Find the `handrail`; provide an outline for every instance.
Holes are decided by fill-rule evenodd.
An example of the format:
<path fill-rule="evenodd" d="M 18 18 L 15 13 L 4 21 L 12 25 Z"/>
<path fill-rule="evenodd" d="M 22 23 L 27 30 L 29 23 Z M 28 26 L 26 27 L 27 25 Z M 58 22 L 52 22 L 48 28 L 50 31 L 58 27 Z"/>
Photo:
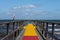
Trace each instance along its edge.
<path fill-rule="evenodd" d="M 42 22 L 49 23 L 60 24 L 60 20 L 34 20 L 32 21 L 38 22 Z"/>
<path fill-rule="evenodd" d="M 18 28 L 9 34 L 7 35 L 3 38 L 0 40 L 15 40 L 15 39 L 23 29 L 24 28 L 19 27 Z M 18 35 L 17 33 L 18 31 Z M 23 26 L 23 25 L 22 24 L 22 26 Z"/>
<path fill-rule="evenodd" d="M 18 28 L 15 30 L 12 33 L 9 34 L 0 40 L 8 40 L 9 39 L 9 40 L 15 40 L 16 36 L 19 35 L 19 31 L 21 31 L 23 28 Z M 41 23 L 49 23 L 49 24 L 60 24 L 60 22 L 51 22 L 51 21 L 40 21 Z M 41 35 L 43 36 L 44 39 L 48 39 L 45 36 L 42 35 L 42 32 Z M 42 28 L 44 26 L 44 24 L 42 24 Z M 53 38 L 55 38 L 56 39 L 56 37 L 54 35 Z M 51 33 L 49 33 L 47 32 L 47 34 L 49 34 L 50 35 Z M 12 22 L 17 22 L 17 21 L 12 21 Z M 9 23 L 9 22 L 4 22 L 4 23 Z M 45 29 L 43 31 L 45 30 L 46 33 L 46 30 Z M 52 35 L 53 35 L 53 32 L 52 32 Z M 37 20 L 36 20 L 37 23 Z M 10 39 L 11 36 L 11 39 Z M 19 21 L 18 21 L 19 22 Z M 1 23 L 2 24 L 2 23 Z M 53 25 L 54 26 L 54 25 Z M 54 28 L 53 28 L 54 29 Z M 39 31 L 39 30 L 38 31 Z M 53 31 L 54 31 L 54 30 Z M 16 34 L 17 33 L 17 34 Z M 40 34 L 40 33 L 39 33 Z M 46 35 L 47 36 L 47 35 Z"/>
<path fill-rule="evenodd" d="M 0 20 L 0 24 L 12 23 L 15 22 L 21 22 L 25 20 Z"/>
<path fill-rule="evenodd" d="M 55 24 L 60 24 L 60 22 L 58 23 L 55 22 L 55 23 L 54 22 L 47 22 L 45 21 L 45 22 L 42 21 L 42 22 L 40 22 L 41 24 L 40 26 L 38 25 L 41 28 L 40 26 L 42 25 L 42 28 L 43 30 L 41 30 L 41 31 L 37 29 L 38 32 L 39 32 L 39 33 L 42 37 L 45 40 L 47 40 L 48 34 L 51 37 L 51 40 L 55 39 L 55 40 L 60 40 L 60 39 L 57 38 L 54 34 L 54 26 Z M 52 25 L 52 33 L 50 33 L 48 32 L 48 24 L 51 24 Z M 41 33 L 41 32 L 44 32 L 44 33 Z M 38 23 L 38 22 L 37 22 Z M 44 23 L 44 24 L 43 24 Z M 36 24 L 35 24 L 36 25 Z M 46 24 L 46 25 L 45 25 Z M 43 25 L 44 25 L 44 26 Z M 46 27 L 46 28 L 45 28 Z"/>
<path fill-rule="evenodd" d="M 39 34 L 42 36 L 43 40 L 46 40 L 46 37 L 36 28 Z M 50 37 L 52 37 L 52 35 L 52 33 L 47 32 Z M 60 40 L 55 36 L 53 36 L 53 38 L 56 40 Z"/>
<path fill-rule="evenodd" d="M 36 27 L 36 29 L 41 36 L 42 38 L 44 40 L 46 40 L 45 36 L 42 36 L 43 35 Z"/>
<path fill-rule="evenodd" d="M 55 40 L 59 40 L 58 39 L 57 37 L 53 35 L 53 37 Z M 48 32 L 48 35 L 52 37 L 52 33 Z"/>

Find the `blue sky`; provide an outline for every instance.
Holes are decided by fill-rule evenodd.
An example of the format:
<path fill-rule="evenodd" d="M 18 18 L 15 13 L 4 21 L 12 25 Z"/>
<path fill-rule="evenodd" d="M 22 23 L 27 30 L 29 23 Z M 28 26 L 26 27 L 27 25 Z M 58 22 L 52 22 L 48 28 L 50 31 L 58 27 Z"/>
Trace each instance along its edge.
<path fill-rule="evenodd" d="M 14 15 L 16 19 L 60 19 L 60 0 L 0 0 L 0 19 L 12 19 L 13 17 Z"/>

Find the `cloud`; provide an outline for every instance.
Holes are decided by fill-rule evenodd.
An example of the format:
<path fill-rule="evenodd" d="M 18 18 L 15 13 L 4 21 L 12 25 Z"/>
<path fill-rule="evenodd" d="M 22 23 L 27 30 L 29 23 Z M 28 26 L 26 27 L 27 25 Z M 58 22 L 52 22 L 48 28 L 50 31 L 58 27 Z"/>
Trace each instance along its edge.
<path fill-rule="evenodd" d="M 13 9 L 20 9 L 22 7 L 18 6 L 14 6 L 16 7 L 13 7 Z"/>
<path fill-rule="evenodd" d="M 36 8 L 36 5 L 31 4 L 29 5 L 22 6 L 22 7 L 27 8 Z"/>
<path fill-rule="evenodd" d="M 31 11 L 33 9 L 37 8 L 37 6 L 32 4 L 27 5 L 17 6 L 11 7 L 13 8 L 9 11 L 11 15 L 11 13 L 17 14 L 15 13 L 23 13 L 23 12 L 27 13 Z"/>
<path fill-rule="evenodd" d="M 12 13 L 21 12 L 26 12 L 26 13 L 32 10 L 33 9 L 37 8 L 37 6 L 32 4 L 30 4 L 26 5 L 16 6 L 12 7 L 10 11 L 9 10 L 10 14 Z"/>
<path fill-rule="evenodd" d="M 31 4 L 27 5 L 25 5 L 19 6 L 14 6 L 13 9 L 15 9 L 26 8 L 26 9 L 29 8 L 36 8 L 38 6 Z"/>
<path fill-rule="evenodd" d="M 16 18 L 22 18 L 22 16 L 24 20 L 24 18 L 28 19 L 26 18 L 30 19 L 29 18 L 35 19 L 33 18 L 38 18 L 44 14 L 48 12 L 44 11 L 41 11 L 37 9 L 35 9 L 39 7 L 36 5 L 30 4 L 28 5 L 16 6 L 13 7 L 8 13 L 8 15 L 12 15 L 14 16 L 14 15 L 18 17 Z M 10 13 L 11 14 L 9 14 L 9 13 Z"/>

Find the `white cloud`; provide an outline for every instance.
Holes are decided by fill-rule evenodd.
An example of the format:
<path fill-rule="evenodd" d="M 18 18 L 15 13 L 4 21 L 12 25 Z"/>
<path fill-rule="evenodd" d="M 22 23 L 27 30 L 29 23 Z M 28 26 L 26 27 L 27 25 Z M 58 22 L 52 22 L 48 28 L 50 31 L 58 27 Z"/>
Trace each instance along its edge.
<path fill-rule="evenodd" d="M 26 16 L 30 14 L 29 13 L 25 13 Z"/>
<path fill-rule="evenodd" d="M 27 12 L 28 12 L 32 10 L 33 9 L 37 8 L 37 6 L 32 4 L 28 4 L 30 5 L 26 5 L 18 6 L 14 6 L 10 11 L 10 12 L 15 13 L 19 11 L 22 12 L 20 11 Z"/>
<path fill-rule="evenodd" d="M 22 6 L 25 8 L 36 8 L 36 5 L 31 4 L 29 5 Z"/>
<path fill-rule="evenodd" d="M 27 5 L 25 5 L 19 6 L 14 6 L 13 9 L 17 9 L 24 8 L 36 8 L 38 6 L 31 4 Z"/>
<path fill-rule="evenodd" d="M 17 7 L 13 7 L 13 9 L 17 9 Z"/>
<path fill-rule="evenodd" d="M 8 15 L 12 15 L 14 16 L 15 15 L 20 17 L 24 16 L 22 17 L 27 18 L 28 17 L 29 18 L 33 18 L 39 15 L 40 15 L 41 12 L 40 11 L 36 11 L 36 7 L 37 8 L 39 7 L 36 5 L 31 4 L 27 5 L 17 6 L 15 6 L 8 12 Z M 32 11 L 32 9 L 33 9 L 33 10 Z M 35 10 L 34 11 L 34 9 L 35 9 Z M 10 13 L 11 14 L 9 14 L 9 13 Z"/>
<path fill-rule="evenodd" d="M 20 6 L 16 6 L 12 8 L 14 9 L 14 10 L 22 8 Z"/>

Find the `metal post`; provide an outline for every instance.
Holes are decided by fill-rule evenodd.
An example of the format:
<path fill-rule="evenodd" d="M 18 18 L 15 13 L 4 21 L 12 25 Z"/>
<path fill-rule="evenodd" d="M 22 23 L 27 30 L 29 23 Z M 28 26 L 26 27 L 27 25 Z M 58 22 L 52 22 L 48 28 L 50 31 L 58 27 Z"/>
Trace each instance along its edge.
<path fill-rule="evenodd" d="M 14 21 L 13 24 L 13 30 L 14 32 L 15 23 Z M 13 40 L 15 40 L 15 32 L 13 35 Z"/>
<path fill-rule="evenodd" d="M 43 29 L 42 33 L 44 36 L 44 21 L 43 24 Z"/>
<path fill-rule="evenodd" d="M 13 24 L 13 30 L 14 32 L 15 23 L 14 21 Z"/>
<path fill-rule="evenodd" d="M 53 40 L 54 32 L 54 23 L 52 23 L 52 40 Z"/>
<path fill-rule="evenodd" d="M 7 34 L 8 36 L 9 28 L 9 23 L 7 23 Z"/>
<path fill-rule="evenodd" d="M 18 28 L 19 28 L 19 22 L 17 22 Z M 19 34 L 19 30 L 18 31 L 18 36 Z"/>
<path fill-rule="evenodd" d="M 17 36 L 15 31 L 15 38 Z"/>
<path fill-rule="evenodd" d="M 48 23 L 46 23 L 45 35 L 46 39 L 47 40 L 49 39 L 47 39 L 48 37 Z"/>
<path fill-rule="evenodd" d="M 19 29 L 18 31 L 18 36 L 19 34 Z"/>
<path fill-rule="evenodd" d="M 18 28 L 19 26 L 19 21 L 18 23 Z"/>

